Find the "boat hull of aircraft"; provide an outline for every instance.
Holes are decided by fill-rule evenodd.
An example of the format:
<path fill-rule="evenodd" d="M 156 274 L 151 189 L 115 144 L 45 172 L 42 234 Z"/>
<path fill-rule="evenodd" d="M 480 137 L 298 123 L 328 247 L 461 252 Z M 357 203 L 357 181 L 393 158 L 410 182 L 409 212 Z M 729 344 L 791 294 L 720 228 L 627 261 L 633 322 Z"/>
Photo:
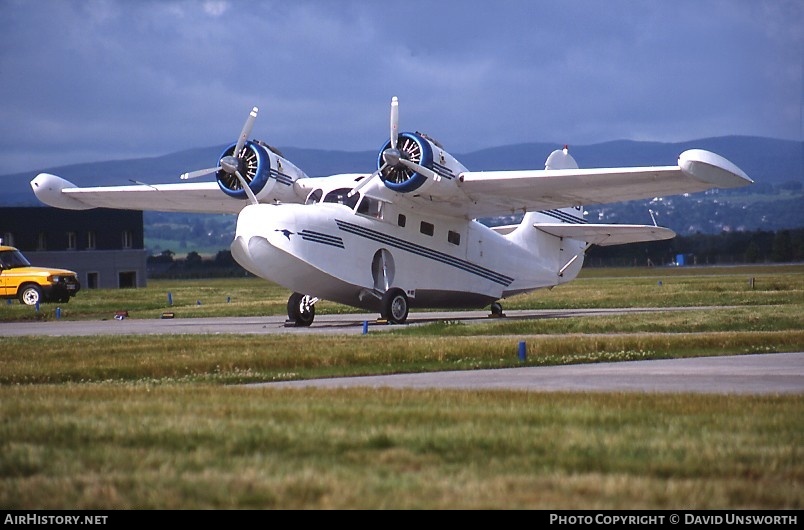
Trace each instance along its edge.
<path fill-rule="evenodd" d="M 382 296 L 392 286 L 402 289 L 410 307 L 471 308 L 483 307 L 508 296 L 569 281 L 577 276 L 583 261 L 582 256 L 560 275 L 560 268 L 577 254 L 582 254 L 584 242 L 560 238 L 528 229 L 535 218 L 530 215 L 523 223 L 524 229 L 514 229 L 504 235 L 476 221 L 444 222 L 448 229 L 433 220 L 433 233 L 421 233 L 421 222 L 400 226 L 376 215 L 354 215 L 353 209 L 341 204 L 275 206 L 259 204 L 246 206 L 239 214 L 236 232 L 231 248 L 234 259 L 253 274 L 298 292 L 371 311 L 382 310 Z"/>

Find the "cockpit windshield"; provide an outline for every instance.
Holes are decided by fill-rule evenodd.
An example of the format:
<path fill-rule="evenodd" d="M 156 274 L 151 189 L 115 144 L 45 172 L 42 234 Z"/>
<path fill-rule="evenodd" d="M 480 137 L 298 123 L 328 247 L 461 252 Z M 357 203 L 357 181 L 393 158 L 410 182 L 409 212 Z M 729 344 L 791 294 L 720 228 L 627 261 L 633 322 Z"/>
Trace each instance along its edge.
<path fill-rule="evenodd" d="M 27 267 L 31 266 L 29 261 L 25 258 L 23 254 L 17 250 L 7 250 L 3 251 L 0 251 L 0 265 L 4 269 L 8 269 L 20 267 Z"/>
<path fill-rule="evenodd" d="M 304 204 L 314 204 L 318 203 L 321 199 L 323 193 L 322 189 L 318 188 L 309 194 Z"/>
<path fill-rule="evenodd" d="M 327 193 L 323 200 L 324 203 L 334 203 L 346 205 L 350 208 L 354 208 L 360 198 L 359 192 L 351 197 L 347 196 L 351 192 L 352 188 L 340 188 Z"/>

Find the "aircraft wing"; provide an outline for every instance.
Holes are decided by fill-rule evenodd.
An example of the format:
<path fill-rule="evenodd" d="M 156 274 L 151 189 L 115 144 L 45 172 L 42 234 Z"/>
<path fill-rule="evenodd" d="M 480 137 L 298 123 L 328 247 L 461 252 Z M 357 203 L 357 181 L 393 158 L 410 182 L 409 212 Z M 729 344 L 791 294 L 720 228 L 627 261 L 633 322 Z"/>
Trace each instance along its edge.
<path fill-rule="evenodd" d="M 468 213 L 476 217 L 498 215 L 520 211 L 536 211 L 575 206 L 610 203 L 704 191 L 715 188 L 733 188 L 749 185 L 753 181 L 741 170 L 723 157 L 704 150 L 689 150 L 681 154 L 678 166 L 635 167 L 590 169 L 564 169 L 542 170 L 465 172 L 459 176 L 459 186 L 469 200 Z"/>
<path fill-rule="evenodd" d="M 670 239 L 677 235 L 671 230 L 666 228 L 648 225 L 602 224 L 537 223 L 533 227 L 549 234 L 559 237 L 581 240 L 594 245 L 605 246 Z"/>
<path fill-rule="evenodd" d="M 237 213 L 245 206 L 246 202 L 229 197 L 222 192 L 217 182 L 198 182 L 149 185 L 145 184 L 101 187 L 76 187 L 71 183 L 57 176 L 43 173 L 30 182 L 37 197 L 44 203 L 55 207 L 78 210 L 94 208 L 128 209 L 132 210 L 197 213 Z"/>

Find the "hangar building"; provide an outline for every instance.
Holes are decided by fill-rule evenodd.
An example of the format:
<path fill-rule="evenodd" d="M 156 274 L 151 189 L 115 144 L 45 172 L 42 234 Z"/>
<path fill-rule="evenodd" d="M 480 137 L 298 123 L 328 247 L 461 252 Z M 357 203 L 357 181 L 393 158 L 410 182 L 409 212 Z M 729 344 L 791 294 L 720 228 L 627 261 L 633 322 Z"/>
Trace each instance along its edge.
<path fill-rule="evenodd" d="M 143 211 L 106 209 L 102 208 L 78 211 L 44 207 L 2 207 L 0 211 L 0 236 L 4 244 L 16 247 L 28 258 L 32 265 L 49 266 L 77 271 L 82 289 L 111 288 L 133 288 L 146 286 L 146 272 L 147 252 L 144 247 Z"/>

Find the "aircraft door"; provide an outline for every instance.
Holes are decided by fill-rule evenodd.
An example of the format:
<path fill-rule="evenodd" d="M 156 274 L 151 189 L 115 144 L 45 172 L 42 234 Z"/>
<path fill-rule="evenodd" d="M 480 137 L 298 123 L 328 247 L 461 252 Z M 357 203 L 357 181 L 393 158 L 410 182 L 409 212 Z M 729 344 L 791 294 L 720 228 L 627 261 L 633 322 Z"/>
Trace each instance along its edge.
<path fill-rule="evenodd" d="M 484 257 L 483 245 L 484 235 L 474 227 L 470 226 L 467 232 L 466 252 L 466 256 L 469 261 L 476 263 L 483 261 Z"/>
<path fill-rule="evenodd" d="M 388 250 L 383 248 L 378 250 L 374 255 L 371 266 L 373 281 L 373 286 L 376 291 L 385 292 L 389 289 L 393 282 L 395 271 L 395 267 L 394 260 L 391 254 Z"/>

